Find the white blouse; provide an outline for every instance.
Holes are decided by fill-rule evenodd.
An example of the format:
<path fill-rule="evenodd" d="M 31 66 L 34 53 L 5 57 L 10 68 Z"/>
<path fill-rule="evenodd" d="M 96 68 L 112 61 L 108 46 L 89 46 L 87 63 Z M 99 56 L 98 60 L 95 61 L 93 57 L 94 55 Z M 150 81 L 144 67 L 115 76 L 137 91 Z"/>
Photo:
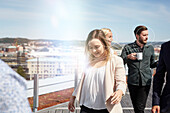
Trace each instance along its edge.
<path fill-rule="evenodd" d="M 106 66 L 103 66 L 99 68 L 95 68 L 91 66 L 90 66 L 86 68 L 85 73 L 85 77 L 82 89 L 80 101 L 80 105 L 83 105 L 89 108 L 92 108 L 97 110 L 102 109 L 106 109 L 105 100 L 105 93 L 104 95 L 105 90 L 104 86 L 105 70 Z"/>
<path fill-rule="evenodd" d="M 114 55 L 114 51 L 113 48 L 110 48 L 110 52 L 113 56 Z"/>

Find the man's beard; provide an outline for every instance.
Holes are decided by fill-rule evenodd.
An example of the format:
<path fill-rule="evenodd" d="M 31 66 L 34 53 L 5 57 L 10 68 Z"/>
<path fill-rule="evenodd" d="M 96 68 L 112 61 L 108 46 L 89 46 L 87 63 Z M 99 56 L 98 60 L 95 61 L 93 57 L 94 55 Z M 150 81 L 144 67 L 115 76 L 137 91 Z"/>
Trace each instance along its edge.
<path fill-rule="evenodd" d="M 146 41 L 145 43 L 139 35 L 139 42 L 142 44 L 146 44 Z"/>

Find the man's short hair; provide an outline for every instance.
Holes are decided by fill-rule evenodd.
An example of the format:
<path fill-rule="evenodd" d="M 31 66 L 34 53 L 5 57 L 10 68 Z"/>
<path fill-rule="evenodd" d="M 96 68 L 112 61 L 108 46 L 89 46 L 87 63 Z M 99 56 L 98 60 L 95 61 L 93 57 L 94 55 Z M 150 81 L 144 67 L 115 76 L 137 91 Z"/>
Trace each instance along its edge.
<path fill-rule="evenodd" d="M 135 37 L 137 33 L 137 35 L 140 35 L 142 31 L 147 30 L 149 29 L 145 26 L 140 25 L 142 26 L 137 26 L 134 31 Z"/>

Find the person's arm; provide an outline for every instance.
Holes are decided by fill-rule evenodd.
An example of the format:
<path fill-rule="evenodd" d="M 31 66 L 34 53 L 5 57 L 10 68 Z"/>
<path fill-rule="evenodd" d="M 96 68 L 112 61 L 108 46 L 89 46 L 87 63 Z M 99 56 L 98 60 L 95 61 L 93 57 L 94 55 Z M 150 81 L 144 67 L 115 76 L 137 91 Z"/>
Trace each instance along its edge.
<path fill-rule="evenodd" d="M 159 61 L 158 66 L 156 70 L 156 74 L 154 75 L 153 84 L 153 92 L 152 99 L 153 103 L 152 101 L 152 106 L 159 106 L 160 104 L 160 98 L 163 85 L 164 81 L 165 74 L 166 70 L 166 67 L 165 62 L 163 57 L 164 53 L 166 50 L 164 50 L 164 45 L 162 45 L 160 53 Z"/>
<path fill-rule="evenodd" d="M 84 80 L 85 74 L 83 73 L 79 82 L 71 97 L 68 105 L 68 109 L 72 112 L 74 112 L 75 107 L 74 104 L 76 98 L 79 102 L 80 96 L 80 95 L 82 87 Z"/>
<path fill-rule="evenodd" d="M 68 109 L 72 112 L 74 112 L 75 108 L 74 104 L 76 96 L 75 98 L 75 96 L 71 96 L 68 106 Z"/>
<path fill-rule="evenodd" d="M 126 64 L 128 59 L 132 60 L 136 60 L 137 59 L 136 54 L 137 53 L 130 53 L 130 54 L 126 51 L 128 51 L 128 45 L 126 45 L 123 49 L 120 56 L 122 58 L 124 62 L 124 64 Z"/>
<path fill-rule="evenodd" d="M 115 76 L 114 80 L 115 78 L 115 81 L 116 85 L 115 83 L 116 91 L 112 94 L 111 99 L 112 97 L 111 101 L 111 104 L 115 104 L 120 102 L 122 98 L 122 95 L 125 95 L 127 84 L 126 86 L 126 81 L 125 70 L 122 58 L 118 57 L 117 56 L 116 63 Z"/>
<path fill-rule="evenodd" d="M 125 45 L 124 48 L 123 48 L 120 56 L 123 60 L 125 65 L 127 62 L 127 57 L 126 50 L 127 52 L 126 47 Z"/>
<path fill-rule="evenodd" d="M 0 59 L 0 73 L 1 71 L 0 78 L 1 82 L 0 83 L 0 112 L 3 113 L 32 113 L 31 110 L 30 105 L 27 98 L 27 91 L 26 80 L 17 73 L 10 67 L 4 62 Z"/>
<path fill-rule="evenodd" d="M 154 49 L 153 46 L 151 50 L 152 54 L 150 60 L 150 68 L 156 68 L 158 63 L 159 62 L 155 62 L 155 56 Z"/>

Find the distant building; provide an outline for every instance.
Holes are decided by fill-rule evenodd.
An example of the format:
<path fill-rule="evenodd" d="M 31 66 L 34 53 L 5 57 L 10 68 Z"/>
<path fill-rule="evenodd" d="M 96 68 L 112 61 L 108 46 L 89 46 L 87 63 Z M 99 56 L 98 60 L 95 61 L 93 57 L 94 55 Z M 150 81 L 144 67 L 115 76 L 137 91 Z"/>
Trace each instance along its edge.
<path fill-rule="evenodd" d="M 30 79 L 30 80 L 34 79 L 34 75 L 37 74 L 38 74 L 40 79 L 43 79 L 51 77 L 60 76 L 71 74 L 74 74 L 76 65 L 76 61 L 75 61 L 71 58 L 70 57 L 66 58 L 63 59 L 62 55 L 59 59 L 59 56 L 58 58 L 50 57 L 36 58 L 28 60 L 27 61 L 28 74 Z"/>
<path fill-rule="evenodd" d="M 17 47 L 15 46 L 8 46 L 6 49 L 7 52 L 16 52 L 17 51 Z"/>
<path fill-rule="evenodd" d="M 17 51 L 22 52 L 23 52 L 24 48 L 23 50 L 23 46 L 18 45 L 17 47 Z"/>
<path fill-rule="evenodd" d="M 75 68 L 79 66 L 78 72 L 81 72 L 82 70 L 83 60 L 81 60 L 84 56 L 84 48 L 80 47 L 74 47 L 64 48 L 64 49 L 61 47 L 55 48 L 57 47 L 45 47 L 37 50 L 33 49 L 32 48 L 31 52 L 26 55 L 30 60 L 27 60 L 27 61 L 28 74 L 31 81 L 33 79 L 35 74 L 37 74 L 38 71 L 39 76 L 40 79 L 43 79 L 51 77 L 60 76 L 68 74 L 74 74 L 75 72 Z M 82 63 L 80 64 L 78 66 L 78 63 Z M 38 58 L 35 57 L 40 57 Z M 38 66 L 38 70 L 37 69 Z"/>
<path fill-rule="evenodd" d="M 159 58 L 159 56 L 161 48 L 157 46 L 157 47 L 154 48 L 155 55 L 155 59 L 158 60 Z"/>

